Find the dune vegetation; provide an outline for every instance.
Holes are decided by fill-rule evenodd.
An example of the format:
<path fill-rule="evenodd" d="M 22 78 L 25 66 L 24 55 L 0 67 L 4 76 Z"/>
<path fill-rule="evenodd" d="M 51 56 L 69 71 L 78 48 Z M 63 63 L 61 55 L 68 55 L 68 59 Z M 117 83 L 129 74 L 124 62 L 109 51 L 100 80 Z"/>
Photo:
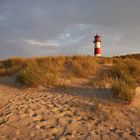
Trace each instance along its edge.
<path fill-rule="evenodd" d="M 8 75 L 12 75 L 16 76 L 16 81 L 24 85 L 31 87 L 31 86 L 35 87 L 40 85 L 47 86 L 61 86 L 66 85 L 70 82 L 67 81 L 72 81 L 76 78 L 84 78 L 89 80 L 89 86 L 99 88 L 106 87 L 107 83 L 109 85 L 108 88 L 111 88 L 112 96 L 115 98 L 121 99 L 125 101 L 131 102 L 135 94 L 135 90 L 137 86 L 140 82 L 140 64 L 139 57 L 134 55 L 126 57 L 124 56 L 107 58 L 104 57 L 98 58 L 90 56 L 85 56 L 78 55 L 74 56 L 67 56 L 49 57 L 45 57 L 23 58 L 12 58 L 5 60 L 0 61 L 0 75 L 3 76 Z"/>
<path fill-rule="evenodd" d="M 107 84 L 109 84 L 111 89 L 112 95 L 114 98 L 121 99 L 125 101 L 130 102 L 132 101 L 135 95 L 135 91 L 136 87 L 140 84 L 140 61 L 136 59 L 130 58 L 117 58 L 113 60 L 113 64 L 112 66 L 108 66 L 108 68 L 103 68 L 96 74 L 98 75 L 96 80 L 93 80 L 93 78 L 90 82 L 93 86 L 97 86 L 103 88 L 101 87 L 106 87 Z"/>
<path fill-rule="evenodd" d="M 96 58 L 89 56 L 61 56 L 57 57 L 40 57 L 25 59 L 27 58 L 13 58 L 5 60 L 0 62 L 0 74 L 1 76 L 8 75 L 16 75 L 17 79 L 17 81 L 28 86 L 35 86 L 44 84 L 48 86 L 51 85 L 58 85 L 63 83 L 60 83 L 66 79 L 79 78 L 87 78 L 96 73 L 96 72 L 101 64 L 99 60 Z M 109 63 L 110 60 L 106 59 L 107 58 L 102 58 L 102 63 Z"/>
<path fill-rule="evenodd" d="M 114 97 L 118 97 L 129 102 L 133 101 L 132 100 L 135 95 L 135 90 L 140 80 L 139 78 L 140 76 L 140 62 L 136 60 L 132 59 L 126 59 L 124 60 L 116 61 L 115 63 L 110 69 L 108 74 L 111 79 L 112 79 L 112 85 L 111 90 L 113 94 Z"/>

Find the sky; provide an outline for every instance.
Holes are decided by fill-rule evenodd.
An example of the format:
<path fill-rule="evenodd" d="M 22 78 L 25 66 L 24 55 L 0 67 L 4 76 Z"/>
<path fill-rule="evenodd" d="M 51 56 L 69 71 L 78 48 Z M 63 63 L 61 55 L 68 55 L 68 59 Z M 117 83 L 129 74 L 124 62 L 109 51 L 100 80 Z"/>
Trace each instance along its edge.
<path fill-rule="evenodd" d="M 102 41 L 101 47 L 103 56 L 110 56 L 135 53 L 140 53 L 140 11 L 140 0 L 0 0 L 0 59 L 18 56 L 24 57 L 56 55 L 73 55 L 77 54 L 86 55 L 94 55 L 94 47 L 93 40 L 96 33 L 100 34 Z"/>

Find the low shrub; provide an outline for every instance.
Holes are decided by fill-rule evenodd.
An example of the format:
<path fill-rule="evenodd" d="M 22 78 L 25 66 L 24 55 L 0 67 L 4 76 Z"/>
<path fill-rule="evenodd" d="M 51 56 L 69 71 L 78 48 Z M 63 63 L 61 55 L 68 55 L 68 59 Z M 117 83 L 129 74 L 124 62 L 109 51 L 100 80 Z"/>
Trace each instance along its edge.
<path fill-rule="evenodd" d="M 135 89 L 131 87 L 131 86 L 127 84 L 123 81 L 119 80 L 115 80 L 112 84 L 111 91 L 114 98 L 118 98 L 124 101 L 131 102 L 133 99 L 135 95 Z"/>
<path fill-rule="evenodd" d="M 15 58 L 17 57 L 9 59 L 1 61 L 0 62 L 0 74 L 1 76 L 6 75 L 10 75 L 14 74 L 24 67 L 26 64 L 26 62 L 29 62 L 27 60 L 20 58 Z"/>
<path fill-rule="evenodd" d="M 109 76 L 111 80 L 112 78 L 112 83 L 111 90 L 114 97 L 122 99 L 126 101 L 131 102 L 133 99 L 135 95 L 135 90 L 137 85 L 139 81 L 140 71 L 140 62 L 138 60 L 130 59 L 126 59 L 122 60 L 118 59 L 112 67 L 111 67 L 109 71 Z"/>
<path fill-rule="evenodd" d="M 29 62 L 27 67 L 23 69 L 20 70 L 17 76 L 17 80 L 21 83 L 29 86 L 47 85 L 47 86 L 54 85 L 57 83 L 57 78 L 55 74 L 53 73 L 48 73 L 44 68 L 39 66 L 36 62 Z"/>
<path fill-rule="evenodd" d="M 65 74 L 68 75 L 69 75 L 73 77 L 81 77 L 86 78 L 90 76 L 91 74 L 96 73 L 97 69 L 98 69 L 98 65 L 97 61 L 94 57 L 88 56 L 85 57 L 81 56 L 74 56 L 72 57 L 67 57 L 66 61 L 65 59 L 64 71 L 65 69 Z"/>
<path fill-rule="evenodd" d="M 100 67 L 99 66 L 98 71 L 95 76 L 94 78 L 93 76 L 93 78 L 89 80 L 88 85 L 93 87 L 96 88 L 106 88 L 107 87 L 109 82 L 110 82 L 108 76 L 108 71 L 103 69 L 104 68 Z"/>
<path fill-rule="evenodd" d="M 133 99 L 135 95 L 135 90 L 137 86 L 140 82 L 140 61 L 133 59 L 125 59 L 115 58 L 113 61 L 113 65 L 102 65 L 95 77 L 89 81 L 89 85 L 95 87 L 103 88 L 107 88 L 110 87 L 111 89 L 112 94 L 114 98 L 118 98 L 123 100 L 126 101 L 131 102 Z"/>

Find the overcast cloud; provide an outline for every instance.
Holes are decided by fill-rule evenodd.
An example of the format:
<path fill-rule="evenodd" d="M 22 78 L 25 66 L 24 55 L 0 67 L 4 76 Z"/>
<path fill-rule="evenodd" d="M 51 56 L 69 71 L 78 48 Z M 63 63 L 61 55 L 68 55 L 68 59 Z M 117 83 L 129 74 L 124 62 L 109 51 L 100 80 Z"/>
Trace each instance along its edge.
<path fill-rule="evenodd" d="M 75 0 L 0 0 L 0 57 L 1 59 L 14 56 L 26 56 L 24 57 L 51 55 L 59 55 L 88 54 L 93 55 L 93 38 L 96 33 L 100 34 L 102 38 L 102 52 L 104 56 L 108 56 L 125 54 L 130 53 L 140 53 L 140 48 L 139 44 L 140 36 L 140 0 Z"/>

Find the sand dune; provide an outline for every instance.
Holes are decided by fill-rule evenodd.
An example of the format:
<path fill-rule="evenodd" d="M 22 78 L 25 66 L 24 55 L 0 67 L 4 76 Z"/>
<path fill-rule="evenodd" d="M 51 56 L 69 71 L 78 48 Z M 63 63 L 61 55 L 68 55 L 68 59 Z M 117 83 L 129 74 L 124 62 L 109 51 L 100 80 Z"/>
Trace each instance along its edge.
<path fill-rule="evenodd" d="M 99 99 L 104 91 L 99 91 L 97 92 L 93 90 L 84 88 L 72 87 L 63 90 L 49 89 L 41 87 L 36 89 L 34 88 L 20 88 L 16 87 L 12 84 L 12 80 L 5 80 L 1 79 L 0 90 L 0 140 L 29 140 L 27 139 L 36 140 L 56 140 L 54 139 L 63 140 L 136 140 L 140 139 L 140 88 L 137 88 L 137 94 L 135 99 L 131 105 L 120 105 L 110 102 L 106 100 L 100 101 L 94 98 L 94 94 L 100 94 Z M 8 85 L 5 81 L 9 81 Z M 93 96 L 86 96 L 91 94 Z"/>

